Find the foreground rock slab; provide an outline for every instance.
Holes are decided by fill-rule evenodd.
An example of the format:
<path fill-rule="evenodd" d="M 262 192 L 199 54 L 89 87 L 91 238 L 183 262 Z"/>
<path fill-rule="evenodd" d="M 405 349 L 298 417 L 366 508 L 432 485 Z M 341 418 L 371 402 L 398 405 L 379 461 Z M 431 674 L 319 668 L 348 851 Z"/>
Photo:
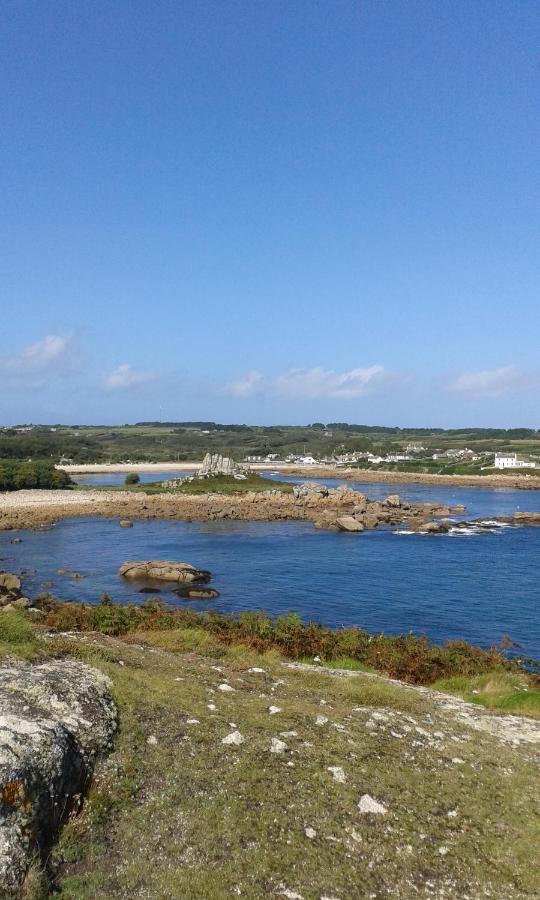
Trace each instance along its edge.
<path fill-rule="evenodd" d="M 54 661 L 39 665 L 18 665 L 0 669 L 0 789 L 2 793 L 0 812 L 0 883 L 1 897 L 17 893 L 23 883 L 29 867 L 36 854 L 44 861 L 60 826 L 80 803 L 98 757 L 110 748 L 117 723 L 116 709 L 109 692 L 110 681 L 100 672 L 78 661 Z"/>
<path fill-rule="evenodd" d="M 119 575 L 129 579 L 151 579 L 172 582 L 195 583 L 208 582 L 211 574 L 205 570 L 199 570 L 190 563 L 169 561 L 155 561 L 126 561 L 120 566 Z"/>

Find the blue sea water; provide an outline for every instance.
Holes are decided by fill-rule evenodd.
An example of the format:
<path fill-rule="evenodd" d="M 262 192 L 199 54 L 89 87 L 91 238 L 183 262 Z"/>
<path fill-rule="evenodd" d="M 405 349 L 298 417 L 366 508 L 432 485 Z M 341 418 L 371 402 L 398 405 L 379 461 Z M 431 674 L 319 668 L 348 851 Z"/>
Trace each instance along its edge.
<path fill-rule="evenodd" d="M 106 472 L 108 473 L 75 474 L 71 476 L 73 481 L 80 485 L 91 486 L 95 487 L 100 486 L 113 487 L 125 485 L 126 472 Z M 140 483 L 145 484 L 161 480 L 187 477 L 195 473 L 192 471 L 166 471 L 140 472 L 139 475 Z"/>
<path fill-rule="evenodd" d="M 15 532 L 0 532 L 0 568 L 12 571 L 29 570 L 26 586 L 30 595 L 42 589 L 44 582 L 52 582 L 52 591 L 60 598 L 96 602 L 105 590 L 118 602 L 143 602 L 146 596 L 116 574 L 119 566 L 125 559 L 182 559 L 213 572 L 212 585 L 220 591 L 220 597 L 212 602 L 188 604 L 199 609 L 210 607 L 227 612 L 261 608 L 273 615 L 294 610 L 304 617 L 330 626 L 357 625 L 374 632 L 397 633 L 412 630 L 438 642 L 457 637 L 485 647 L 498 642 L 505 633 L 521 646 L 520 653 L 540 658 L 540 528 L 510 528 L 491 533 L 463 536 L 398 535 L 388 527 L 358 535 L 319 531 L 303 522 L 186 522 L 166 520 L 135 521 L 132 529 L 120 529 L 117 520 L 87 517 L 61 520 L 54 528 L 20 532 L 22 544 L 10 544 Z M 373 498 L 398 490 L 403 497 L 466 504 L 470 516 L 491 516 L 521 509 L 540 511 L 540 492 L 411 485 L 369 484 L 361 487 Z M 56 573 L 61 566 L 82 573 L 86 578 L 73 581 Z M 165 589 L 162 596 L 170 603 L 187 605 Z"/>

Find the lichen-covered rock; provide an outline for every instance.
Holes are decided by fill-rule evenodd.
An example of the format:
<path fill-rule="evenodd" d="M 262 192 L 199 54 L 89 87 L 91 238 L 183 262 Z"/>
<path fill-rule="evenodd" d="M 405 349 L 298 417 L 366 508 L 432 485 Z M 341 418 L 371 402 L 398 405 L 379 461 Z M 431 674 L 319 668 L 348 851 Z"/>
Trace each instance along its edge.
<path fill-rule="evenodd" d="M 109 749 L 117 724 L 116 708 L 110 696 L 108 679 L 100 672 L 78 661 L 54 661 L 38 665 L 19 664 L 0 668 L 0 888 L 4 897 L 16 893 L 24 881 L 27 870 L 36 853 L 44 859 L 60 827 L 67 817 L 80 803 L 99 755 Z"/>
<path fill-rule="evenodd" d="M 210 573 L 205 570 L 199 570 L 193 565 L 183 562 L 149 560 L 151 561 L 126 561 L 120 566 L 119 575 L 129 579 L 150 579 L 177 582 L 199 583 L 209 581 Z"/>

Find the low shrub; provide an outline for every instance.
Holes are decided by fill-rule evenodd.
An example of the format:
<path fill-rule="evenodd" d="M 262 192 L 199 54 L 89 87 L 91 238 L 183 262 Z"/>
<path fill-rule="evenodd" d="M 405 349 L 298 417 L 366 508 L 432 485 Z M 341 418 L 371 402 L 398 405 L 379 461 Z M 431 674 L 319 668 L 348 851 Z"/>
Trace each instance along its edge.
<path fill-rule="evenodd" d="M 469 677 L 496 672 L 520 672 L 521 664 L 507 656 L 501 647 L 493 647 L 486 650 L 461 641 L 449 641 L 442 645 L 433 645 L 426 637 L 412 634 L 389 636 L 383 634 L 373 635 L 359 628 L 330 629 L 313 622 L 304 623 L 295 612 L 273 618 L 261 612 L 246 612 L 237 616 L 215 612 L 199 612 L 191 608 L 169 608 L 160 600 L 152 599 L 139 606 L 113 604 L 108 596 L 98 605 L 65 604 L 49 600 L 47 604 L 48 615 L 44 625 L 56 631 L 70 630 L 95 631 L 121 637 L 132 635 L 143 641 L 145 632 L 163 633 L 162 643 L 192 649 L 203 648 L 202 633 L 209 635 L 213 647 L 217 641 L 225 646 L 242 645 L 260 654 L 274 650 L 288 659 L 312 659 L 317 656 L 325 666 L 369 668 L 410 683 L 430 684 L 440 679 L 458 676 Z M 165 632 L 172 632 L 168 639 Z"/>

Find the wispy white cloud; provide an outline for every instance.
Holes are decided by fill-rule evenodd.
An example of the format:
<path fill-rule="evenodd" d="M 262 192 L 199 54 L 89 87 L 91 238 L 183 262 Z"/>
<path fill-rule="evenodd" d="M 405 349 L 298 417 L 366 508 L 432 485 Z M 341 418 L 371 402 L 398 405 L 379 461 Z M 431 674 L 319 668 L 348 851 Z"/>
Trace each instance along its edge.
<path fill-rule="evenodd" d="M 361 367 L 342 372 L 338 372 L 317 367 L 307 369 L 293 368 L 275 376 L 265 376 L 258 372 L 252 371 L 224 386 L 224 392 L 232 396 L 243 398 L 258 396 L 269 396 L 285 398 L 322 399 L 354 399 L 376 393 L 391 385 L 396 377 L 381 365 L 373 365 L 368 367 Z"/>
<path fill-rule="evenodd" d="M 12 389 L 38 389 L 43 387 L 53 379 L 73 371 L 79 366 L 80 362 L 73 335 L 49 335 L 38 341 L 24 348 L 16 354 L 6 357 L 0 361 L 0 378 L 2 387 Z"/>
<path fill-rule="evenodd" d="M 224 392 L 235 397 L 249 397 L 254 395 L 263 391 L 266 380 L 263 375 L 255 371 L 250 371 L 236 380 L 234 380 L 225 385 Z"/>
<path fill-rule="evenodd" d="M 155 382 L 158 378 L 157 373 L 136 368 L 129 364 L 125 363 L 118 366 L 103 378 L 101 382 L 102 389 L 109 392 L 130 390 L 139 387 Z"/>
<path fill-rule="evenodd" d="M 447 386 L 450 391 L 477 397 L 498 397 L 518 390 L 522 390 L 536 386 L 540 383 L 540 376 L 536 373 L 525 373 L 513 365 L 498 368 L 467 372 L 460 375 Z"/>

